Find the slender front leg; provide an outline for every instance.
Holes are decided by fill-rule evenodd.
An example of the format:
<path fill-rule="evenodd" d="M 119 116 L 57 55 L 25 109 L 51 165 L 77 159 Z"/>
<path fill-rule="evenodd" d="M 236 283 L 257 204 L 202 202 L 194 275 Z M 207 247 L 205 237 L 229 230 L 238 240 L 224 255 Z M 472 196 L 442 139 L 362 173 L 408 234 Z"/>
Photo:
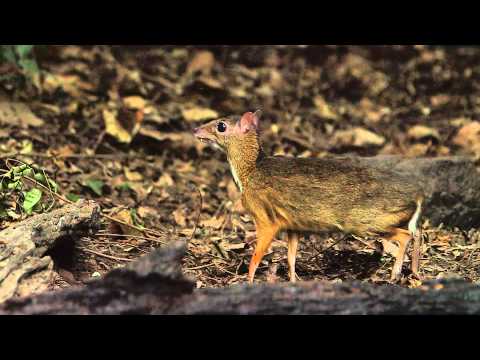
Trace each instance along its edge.
<path fill-rule="evenodd" d="M 299 238 L 297 233 L 289 232 L 287 233 L 288 249 L 288 253 L 287 257 L 288 261 L 290 278 L 290 282 L 295 283 L 296 281 L 296 274 L 295 269 L 296 255 L 298 246 L 298 242 Z"/>
<path fill-rule="evenodd" d="M 269 247 L 273 239 L 277 233 L 279 229 L 277 225 L 271 224 L 263 224 L 257 223 L 256 226 L 257 244 L 254 253 L 250 262 L 249 269 L 248 279 L 249 283 L 253 283 L 256 271 L 262 259 Z"/>
<path fill-rule="evenodd" d="M 394 265 L 392 271 L 391 277 L 391 281 L 396 281 L 400 280 L 401 276 L 401 272 L 405 256 L 406 251 L 409 243 L 412 237 L 409 231 L 404 229 L 396 228 L 388 239 L 398 242 L 399 247 Z"/>

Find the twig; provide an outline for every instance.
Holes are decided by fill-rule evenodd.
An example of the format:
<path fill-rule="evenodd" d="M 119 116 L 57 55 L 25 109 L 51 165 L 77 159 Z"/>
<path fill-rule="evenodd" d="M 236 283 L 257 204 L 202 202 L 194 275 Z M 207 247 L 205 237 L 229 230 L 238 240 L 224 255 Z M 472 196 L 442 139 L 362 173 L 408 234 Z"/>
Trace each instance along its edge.
<path fill-rule="evenodd" d="M 117 242 L 109 241 L 104 239 L 100 240 L 95 240 L 89 237 L 84 237 L 79 240 L 83 242 L 91 244 L 96 244 L 103 245 L 107 244 L 112 245 L 119 247 L 124 251 L 126 251 L 121 245 L 132 247 L 144 253 L 150 253 L 139 246 L 128 243 L 121 244 Z"/>
<path fill-rule="evenodd" d="M 238 273 L 234 273 L 226 269 L 219 265 L 216 265 L 220 270 L 236 277 L 238 276 Z"/>
<path fill-rule="evenodd" d="M 144 228 L 144 229 L 138 227 L 127 223 L 123 221 L 110 216 L 102 213 L 102 216 L 112 221 L 119 223 L 123 225 L 141 232 L 154 235 L 158 237 L 161 237 L 165 235 L 159 232 L 149 229 Z"/>
<path fill-rule="evenodd" d="M 168 244 L 164 241 L 159 240 L 148 237 L 133 235 L 124 234 L 120 234 L 106 233 L 99 232 L 95 235 L 114 237 L 124 237 L 137 239 L 144 240 L 161 243 L 161 244 L 165 245 Z"/>
<path fill-rule="evenodd" d="M 311 262 L 311 261 L 316 259 L 317 257 L 321 255 L 325 252 L 333 247 L 345 239 L 345 235 L 338 240 L 333 243 L 333 244 L 326 248 L 319 251 L 314 247 L 317 251 L 317 254 L 312 257 L 310 257 L 307 261 L 307 262 Z"/>
<path fill-rule="evenodd" d="M 126 261 L 131 262 L 135 259 L 121 258 L 108 255 L 88 249 L 89 248 L 78 248 L 80 249 L 87 252 L 94 254 L 101 257 L 107 258 L 113 260 L 122 261 Z"/>
<path fill-rule="evenodd" d="M 359 241 L 366 246 L 371 249 L 376 251 L 377 249 L 376 247 L 370 244 L 361 238 L 359 237 L 357 237 L 353 235 L 352 236 L 354 239 Z"/>
<path fill-rule="evenodd" d="M 190 268 L 185 268 L 184 270 L 190 271 L 197 270 L 209 267 L 214 265 L 216 264 L 210 263 L 209 264 L 198 266 Z"/>

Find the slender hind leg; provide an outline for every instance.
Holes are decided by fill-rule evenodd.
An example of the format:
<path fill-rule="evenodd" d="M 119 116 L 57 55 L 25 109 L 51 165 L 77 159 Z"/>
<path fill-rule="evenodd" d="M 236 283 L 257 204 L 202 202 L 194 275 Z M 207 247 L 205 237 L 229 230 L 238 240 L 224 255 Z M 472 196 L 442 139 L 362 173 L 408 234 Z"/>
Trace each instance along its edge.
<path fill-rule="evenodd" d="M 401 276 L 401 272 L 405 256 L 406 251 L 409 243 L 412 237 L 409 231 L 404 229 L 395 228 L 391 234 L 387 239 L 398 242 L 399 247 L 394 265 L 392 271 L 391 277 L 391 281 L 396 281 L 400 280 Z"/>
<path fill-rule="evenodd" d="M 250 262 L 249 269 L 248 279 L 249 283 L 253 283 L 256 271 L 262 259 L 269 247 L 272 241 L 279 229 L 277 225 L 271 224 L 257 224 L 256 227 L 257 242 L 256 247 L 254 253 Z"/>
<path fill-rule="evenodd" d="M 287 234 L 288 244 L 288 257 L 287 255 L 289 268 L 290 282 L 295 283 L 296 281 L 296 274 L 295 269 L 296 255 L 298 246 L 298 242 L 299 238 L 297 233 L 288 232 Z"/>
<path fill-rule="evenodd" d="M 412 256 L 411 269 L 413 274 L 416 278 L 420 280 L 422 278 L 419 274 L 419 266 L 422 244 L 422 239 L 421 226 L 419 226 L 419 219 L 421 215 L 423 198 L 417 198 L 417 206 L 416 210 L 411 219 L 408 225 L 408 228 L 414 240 L 412 252 Z"/>
<path fill-rule="evenodd" d="M 421 280 L 421 276 L 419 273 L 419 265 L 421 253 L 422 245 L 422 234 L 420 229 L 416 229 L 415 234 L 413 236 L 414 241 L 413 244 L 412 255 L 411 270 L 413 275 L 419 280 Z"/>

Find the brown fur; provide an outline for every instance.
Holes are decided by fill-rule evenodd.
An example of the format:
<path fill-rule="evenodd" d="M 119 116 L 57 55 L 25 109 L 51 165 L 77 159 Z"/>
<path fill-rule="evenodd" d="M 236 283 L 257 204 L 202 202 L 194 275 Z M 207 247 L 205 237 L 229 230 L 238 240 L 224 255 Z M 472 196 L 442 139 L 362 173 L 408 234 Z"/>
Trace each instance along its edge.
<path fill-rule="evenodd" d="M 255 271 L 273 239 L 279 231 L 286 230 L 297 232 L 317 232 L 327 230 L 336 230 L 361 236 L 381 236 L 398 242 L 400 247 L 392 274 L 392 279 L 398 279 L 401 269 L 406 248 L 411 238 L 408 231 L 403 229 L 413 216 L 422 197 L 415 186 L 405 179 L 391 173 L 357 165 L 347 158 L 295 158 L 266 156 L 261 147 L 257 131 L 251 130 L 244 134 L 240 131 L 239 122 L 235 119 L 221 119 L 210 123 L 197 130 L 197 136 L 215 142 L 225 150 L 228 160 L 242 185 L 242 203 L 255 220 L 257 231 L 257 246 L 250 265 L 249 280 L 253 281 Z M 218 121 L 223 121 L 228 124 L 228 131 L 224 136 L 215 130 Z M 296 251 L 296 241 L 289 241 L 289 262 L 294 264 L 293 258 Z M 291 280 L 294 281 L 294 270 L 291 269 Z"/>

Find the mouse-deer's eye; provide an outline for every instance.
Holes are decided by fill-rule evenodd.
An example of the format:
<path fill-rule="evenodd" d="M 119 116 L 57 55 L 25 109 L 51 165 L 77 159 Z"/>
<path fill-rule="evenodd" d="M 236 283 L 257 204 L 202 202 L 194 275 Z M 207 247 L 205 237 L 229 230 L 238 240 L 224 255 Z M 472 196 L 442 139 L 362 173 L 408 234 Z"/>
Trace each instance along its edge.
<path fill-rule="evenodd" d="M 217 125 L 217 131 L 221 133 L 225 132 L 227 128 L 227 125 L 223 122 L 219 122 Z"/>

